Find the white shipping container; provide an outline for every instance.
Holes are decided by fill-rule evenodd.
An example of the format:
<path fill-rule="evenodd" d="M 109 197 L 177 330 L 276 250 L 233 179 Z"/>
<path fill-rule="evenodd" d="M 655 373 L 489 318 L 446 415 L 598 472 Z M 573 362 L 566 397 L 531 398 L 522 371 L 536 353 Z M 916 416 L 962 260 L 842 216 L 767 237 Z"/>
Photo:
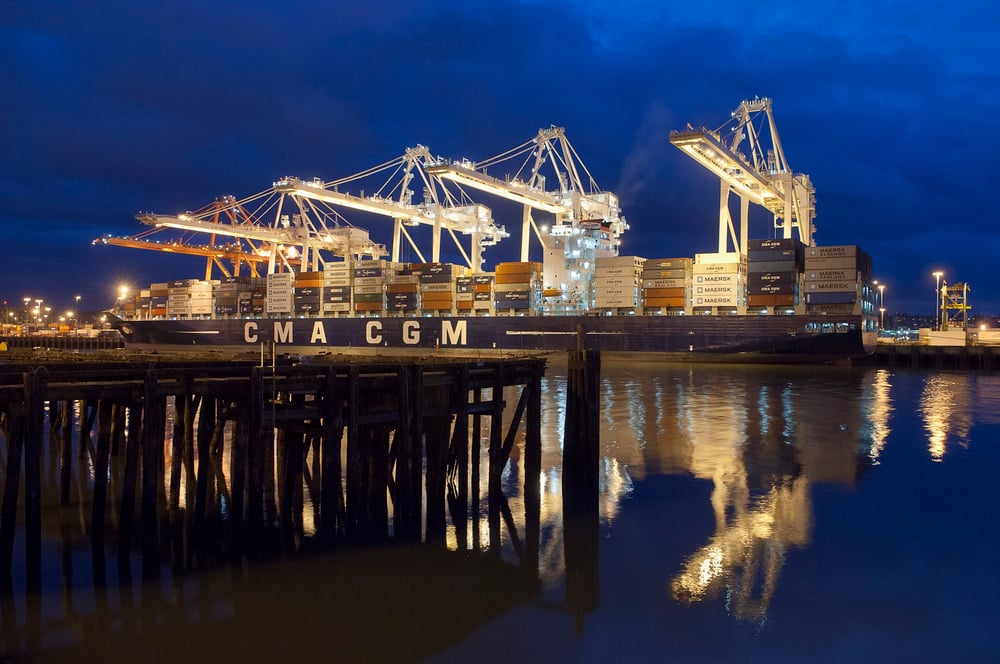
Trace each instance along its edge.
<path fill-rule="evenodd" d="M 473 303 L 473 309 L 480 310 L 493 310 L 493 300 L 475 300 Z"/>
<path fill-rule="evenodd" d="M 594 272 L 596 278 L 607 277 L 634 276 L 639 276 L 642 272 L 642 268 L 629 265 L 614 265 L 610 266 L 598 266 Z"/>
<path fill-rule="evenodd" d="M 734 307 L 739 305 L 739 298 L 734 296 L 714 295 L 706 296 L 695 296 L 693 300 L 693 306 L 699 306 Z"/>
<path fill-rule="evenodd" d="M 351 310 L 351 302 L 346 302 L 344 303 L 326 303 L 322 304 L 322 311 L 327 313 L 346 312 Z"/>
<path fill-rule="evenodd" d="M 747 274 L 747 264 L 727 263 L 710 263 L 708 264 L 695 264 L 692 268 L 692 275 L 721 274 Z"/>
<path fill-rule="evenodd" d="M 324 276 L 323 283 L 324 287 L 338 287 L 351 286 L 351 277 L 346 275 L 341 277 L 332 277 Z"/>
<path fill-rule="evenodd" d="M 420 284 L 419 289 L 422 292 L 451 292 L 456 286 L 451 282 L 442 282 L 440 283 L 424 283 Z"/>
<path fill-rule="evenodd" d="M 474 293 L 470 291 L 471 292 L 467 292 L 457 293 L 455 296 L 455 301 L 474 301 Z"/>
<path fill-rule="evenodd" d="M 805 289 L 809 292 L 856 292 L 858 283 L 850 281 L 805 281 Z"/>
<path fill-rule="evenodd" d="M 595 263 L 598 270 L 607 266 L 626 266 L 631 265 L 641 269 L 647 259 L 636 256 L 612 256 L 610 257 L 599 257 L 595 259 Z"/>
<path fill-rule="evenodd" d="M 613 276 L 609 277 L 597 275 L 594 281 L 595 288 L 600 286 L 613 287 L 622 287 L 627 286 L 634 287 L 638 287 L 639 282 L 639 278 L 634 275 L 626 276 Z"/>
<path fill-rule="evenodd" d="M 807 257 L 804 261 L 804 268 L 806 272 L 813 271 L 839 269 L 856 270 L 858 266 L 856 257 L 849 256 L 845 257 L 815 257 L 811 258 Z"/>
<path fill-rule="evenodd" d="M 694 275 L 693 282 L 696 285 L 714 285 L 723 284 L 734 285 L 746 282 L 742 275 L 734 273 L 715 273 L 713 274 L 703 274 Z"/>
<path fill-rule="evenodd" d="M 599 297 L 595 298 L 595 306 L 598 308 L 617 308 L 638 307 L 638 298 L 634 297 L 614 297 L 608 296 L 606 297 Z"/>
<path fill-rule="evenodd" d="M 807 281 L 849 281 L 856 282 L 858 277 L 858 272 L 854 269 L 823 269 L 819 270 L 806 271 L 805 276 Z"/>
<path fill-rule="evenodd" d="M 595 297 L 638 297 L 638 288 L 609 287 L 607 288 L 595 288 Z"/>
<path fill-rule="evenodd" d="M 815 246 L 806 248 L 805 255 L 808 258 L 856 257 L 859 254 L 857 245 L 839 245 L 837 246 Z"/>
<path fill-rule="evenodd" d="M 747 260 L 746 256 L 736 252 L 727 252 L 725 253 L 708 253 L 696 254 L 694 267 L 697 268 L 698 265 L 719 264 L 746 264 Z"/>
<path fill-rule="evenodd" d="M 372 277 L 354 277 L 354 283 L 355 287 L 360 286 L 369 286 L 380 285 L 384 283 L 383 277 L 379 276 Z"/>
<path fill-rule="evenodd" d="M 375 294 L 382 293 L 384 289 L 381 283 L 374 285 L 358 285 L 356 282 L 353 291 L 355 294 Z"/>
<path fill-rule="evenodd" d="M 692 283 L 692 279 L 645 279 L 642 283 L 643 288 L 682 288 L 689 287 Z"/>
<path fill-rule="evenodd" d="M 722 284 L 720 285 L 696 285 L 693 291 L 695 295 L 719 295 L 736 296 L 742 292 L 742 286 L 733 284 Z"/>

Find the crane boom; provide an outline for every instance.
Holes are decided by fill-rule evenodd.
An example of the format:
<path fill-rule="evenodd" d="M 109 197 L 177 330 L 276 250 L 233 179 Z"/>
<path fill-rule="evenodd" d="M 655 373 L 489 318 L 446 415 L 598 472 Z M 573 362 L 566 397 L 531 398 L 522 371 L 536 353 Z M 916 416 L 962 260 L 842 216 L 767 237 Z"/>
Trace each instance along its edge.
<path fill-rule="evenodd" d="M 773 213 L 775 228 L 781 231 L 783 237 L 791 239 L 793 230 L 797 230 L 799 239 L 807 246 L 814 245 L 815 190 L 808 175 L 793 173 L 787 163 L 772 112 L 772 100 L 766 97 L 742 102 L 731 115 L 732 137 L 728 144 L 721 134 L 721 129 L 694 128 L 689 125 L 687 131 L 671 131 L 669 141 L 720 179 L 719 253 L 728 252 L 727 231 L 738 253 L 745 254 L 748 234 L 748 209 L 750 201 Z M 740 232 L 738 239 L 729 210 L 729 193 L 737 194 L 742 201 Z M 762 135 L 764 127 L 754 126 L 754 120 L 761 114 L 765 115 L 771 143 L 769 148 L 765 146 Z M 750 155 L 745 155 L 739 147 L 746 138 Z"/>

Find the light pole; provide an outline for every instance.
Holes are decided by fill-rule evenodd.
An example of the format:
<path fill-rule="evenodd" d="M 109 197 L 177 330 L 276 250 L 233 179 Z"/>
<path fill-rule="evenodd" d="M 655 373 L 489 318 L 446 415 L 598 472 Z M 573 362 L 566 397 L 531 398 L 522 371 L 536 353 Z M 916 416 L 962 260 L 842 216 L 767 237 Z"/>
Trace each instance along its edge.
<path fill-rule="evenodd" d="M 79 304 L 82 297 L 81 295 L 75 295 L 75 329 L 79 329 L 79 309 L 80 305 Z"/>
<path fill-rule="evenodd" d="M 884 294 L 885 284 L 878 284 L 879 296 L 880 310 L 881 318 L 880 327 L 884 332 Z"/>
<path fill-rule="evenodd" d="M 936 278 L 935 295 L 935 321 L 934 330 L 940 330 L 940 280 L 943 275 L 943 271 L 936 271 L 931 274 Z"/>
<path fill-rule="evenodd" d="M 880 310 L 880 327 L 883 331 L 884 329 L 884 315 L 885 309 L 884 307 L 880 307 L 879 312 Z"/>

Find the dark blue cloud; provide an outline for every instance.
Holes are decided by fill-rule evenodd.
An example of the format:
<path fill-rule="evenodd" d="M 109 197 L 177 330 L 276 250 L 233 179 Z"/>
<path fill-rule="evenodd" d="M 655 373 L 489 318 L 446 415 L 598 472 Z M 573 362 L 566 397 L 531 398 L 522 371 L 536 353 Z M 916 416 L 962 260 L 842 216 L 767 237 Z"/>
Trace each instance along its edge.
<path fill-rule="evenodd" d="M 140 209 L 171 213 L 197 208 L 224 193 L 246 197 L 286 174 L 332 179 L 361 171 L 420 143 L 445 156 L 481 159 L 504 151 L 552 124 L 563 126 L 599 185 L 619 194 L 631 226 L 624 247 L 649 255 L 687 255 L 715 249 L 718 182 L 666 142 L 669 130 L 691 124 L 719 127 L 744 97 L 771 96 L 784 149 L 794 170 L 809 173 L 817 189 L 817 240 L 824 244 L 860 244 L 873 255 L 891 310 L 930 311 L 930 272 L 942 266 L 949 279 L 970 282 L 975 311 L 1000 311 L 990 175 L 998 141 L 990 123 L 998 107 L 997 47 L 990 28 L 997 12 L 985 2 L 955 6 L 938 2 L 809 4 L 712 2 L 683 5 L 635 2 L 622 6 L 552 0 L 488 3 L 375 1 L 345 9 L 333 3 L 179 2 L 161 6 L 114 2 L 56 2 L 15 7 L 0 18 L 0 83 L 6 100 L 0 107 L 0 219 L 8 244 L 3 296 L 14 300 L 31 293 L 59 301 L 70 283 L 92 303 L 110 304 L 109 283 L 125 277 L 138 284 L 179 276 L 201 276 L 201 261 L 88 244 L 101 233 L 128 235 L 143 229 L 132 217 Z M 516 238 L 487 253 L 492 261 L 516 252 Z M 752 234 L 766 236 L 771 220 L 757 212 Z M 388 224 L 364 220 L 376 237 L 388 241 Z M 519 214 L 498 221 L 516 228 Z M 485 198 L 498 217 L 506 209 Z"/>

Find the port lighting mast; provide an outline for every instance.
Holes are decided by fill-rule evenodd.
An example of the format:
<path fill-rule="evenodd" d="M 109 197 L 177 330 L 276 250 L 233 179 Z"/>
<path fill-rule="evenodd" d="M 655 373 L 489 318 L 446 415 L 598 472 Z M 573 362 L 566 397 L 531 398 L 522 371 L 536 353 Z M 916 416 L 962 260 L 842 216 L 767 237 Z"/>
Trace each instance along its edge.
<path fill-rule="evenodd" d="M 426 147 L 419 146 L 409 149 L 399 158 L 351 176 L 328 182 L 317 178 L 309 182 L 296 177 L 284 177 L 273 184 L 274 191 L 289 195 L 298 200 L 317 201 L 393 218 L 394 226 L 391 260 L 399 262 L 402 239 L 406 240 L 422 261 L 427 261 L 407 227 L 426 225 L 432 228 L 431 262 L 440 262 L 442 230 L 449 234 L 469 267 L 477 273 L 482 269 L 484 248 L 495 244 L 509 235 L 504 228 L 494 225 L 490 208 L 470 201 L 463 194 L 450 191 L 440 179 L 429 172 L 425 166 L 436 162 Z M 392 171 L 388 180 L 373 195 L 351 194 L 340 190 L 341 186 L 358 183 L 362 179 L 387 170 Z M 415 180 L 423 185 L 423 200 L 415 203 L 411 186 Z M 466 250 L 456 233 L 470 236 L 470 252 Z"/>
<path fill-rule="evenodd" d="M 735 252 L 745 255 L 747 250 L 749 203 L 756 203 L 774 214 L 774 227 L 782 238 L 791 238 L 795 230 L 800 241 L 807 246 L 814 246 L 815 190 L 808 175 L 794 173 L 788 165 L 772 113 L 772 100 L 766 97 L 741 102 L 730 118 L 720 129 L 695 128 L 688 124 L 688 130 L 671 132 L 669 141 L 721 179 L 718 252 L 729 253 L 729 239 L 733 244 Z M 740 226 L 738 236 L 729 209 L 730 194 L 736 194 L 740 200 Z M 740 150 L 744 139 L 747 143 L 747 154 Z"/>

